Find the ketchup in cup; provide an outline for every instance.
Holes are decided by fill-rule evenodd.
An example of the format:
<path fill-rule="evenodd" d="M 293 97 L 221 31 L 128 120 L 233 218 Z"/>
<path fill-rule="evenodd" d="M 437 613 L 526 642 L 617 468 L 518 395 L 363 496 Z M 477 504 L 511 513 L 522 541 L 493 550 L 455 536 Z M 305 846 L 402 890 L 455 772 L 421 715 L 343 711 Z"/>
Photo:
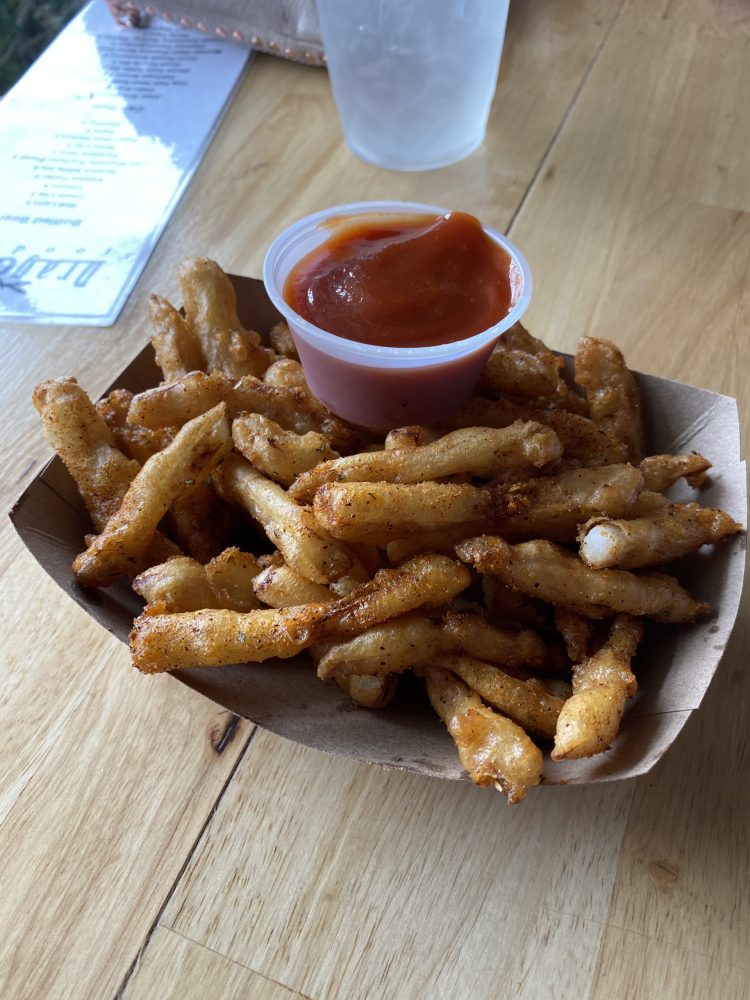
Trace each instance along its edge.
<path fill-rule="evenodd" d="M 438 421 L 451 415 L 470 394 L 499 335 L 522 316 L 531 297 L 531 277 L 527 264 L 512 243 L 468 214 L 413 203 L 375 202 L 336 207 L 301 220 L 281 234 L 270 247 L 264 265 L 264 280 L 269 296 L 287 320 L 311 390 L 332 412 L 354 423 L 377 429 Z"/>

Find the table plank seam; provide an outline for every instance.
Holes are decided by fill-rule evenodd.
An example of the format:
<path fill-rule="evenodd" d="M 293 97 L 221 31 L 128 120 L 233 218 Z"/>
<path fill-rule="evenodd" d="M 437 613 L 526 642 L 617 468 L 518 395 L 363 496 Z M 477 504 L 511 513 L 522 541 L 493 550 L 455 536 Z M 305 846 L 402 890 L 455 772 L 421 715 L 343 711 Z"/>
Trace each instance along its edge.
<path fill-rule="evenodd" d="M 169 933 L 173 933 L 184 940 L 217 956 L 247 971 L 296 995 L 302 1000 L 314 1000 L 316 999 L 285 983 L 227 955 L 223 952 L 209 946 L 164 924 L 159 923 L 160 927 Z"/>
<path fill-rule="evenodd" d="M 514 226 L 535 187 L 539 177 L 546 164 L 550 154 L 567 123 L 590 76 L 598 62 L 613 31 L 620 19 L 630 0 L 623 0 L 620 8 L 605 32 L 592 58 L 581 77 L 570 102 L 553 133 L 534 171 L 513 212 L 505 230 L 506 234 L 510 236 Z"/>
<path fill-rule="evenodd" d="M 247 753 L 259 728 L 255 726 L 251 731 L 244 746 L 238 756 L 218 794 L 198 834 L 190 848 L 172 884 L 169 888 L 156 916 L 151 925 L 141 946 L 127 971 L 119 988 L 115 994 L 112 1000 L 122 1000 L 126 989 L 132 977 L 138 968 L 155 931 L 180 882 L 218 809 L 221 802 L 242 761 Z"/>

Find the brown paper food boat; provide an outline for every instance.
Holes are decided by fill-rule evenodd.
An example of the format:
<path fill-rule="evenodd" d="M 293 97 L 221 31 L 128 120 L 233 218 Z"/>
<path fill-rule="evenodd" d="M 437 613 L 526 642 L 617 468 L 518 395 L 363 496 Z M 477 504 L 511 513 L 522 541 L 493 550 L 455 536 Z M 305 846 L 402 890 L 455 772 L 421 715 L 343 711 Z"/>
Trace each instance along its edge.
<path fill-rule="evenodd" d="M 172 676 L 220 705 L 270 731 L 312 748 L 372 763 L 450 779 L 466 778 L 451 740 L 411 674 L 403 678 L 397 699 L 382 712 L 357 709 L 335 683 L 319 682 L 307 656 L 291 660 L 176 671 Z M 745 538 L 743 534 L 713 551 L 686 558 L 676 565 L 676 574 L 696 597 L 714 604 L 714 617 L 693 626 L 652 626 L 634 664 L 640 691 L 626 712 L 619 736 L 609 751 L 585 761 L 545 762 L 545 783 L 589 783 L 635 776 L 647 772 L 670 746 L 692 712 L 697 709 L 720 662 L 737 614 L 743 582 Z M 702 504 L 723 509 L 744 525 L 747 513 L 745 466 L 741 461 L 737 405 L 734 399 L 660 378 L 640 374 L 636 377 L 643 395 L 651 453 L 700 451 L 714 462 L 710 485 L 699 494 Z M 105 628 L 124 642 L 143 603 L 124 581 L 106 590 L 85 590 L 77 585 L 70 569 L 73 556 L 83 549 L 90 522 L 73 483 L 57 457 L 33 481 L 14 506 L 10 518 L 26 546 L 58 585 Z M 278 318 L 259 280 L 232 277 L 238 292 L 240 317 L 246 325 L 266 333 Z M 150 345 L 139 354 L 110 388 L 123 386 L 137 392 L 158 383 L 160 377 Z M 693 498 L 693 491 L 679 487 L 674 490 L 675 499 Z M 143 677 L 143 684 L 160 682 Z"/>

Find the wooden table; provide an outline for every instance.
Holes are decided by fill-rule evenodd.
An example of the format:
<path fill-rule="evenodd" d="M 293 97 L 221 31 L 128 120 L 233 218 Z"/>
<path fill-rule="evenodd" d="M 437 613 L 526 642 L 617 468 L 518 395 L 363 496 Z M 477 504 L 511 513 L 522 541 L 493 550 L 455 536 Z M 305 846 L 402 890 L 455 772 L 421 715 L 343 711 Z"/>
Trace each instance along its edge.
<path fill-rule="evenodd" d="M 0 697 L 0 994 L 4 998 L 346 998 L 713 998 L 750 998 L 750 909 L 747 604 L 706 701 L 662 762 L 646 778 L 609 785 L 541 788 L 515 809 L 491 792 L 330 758 L 252 728 L 164 676 L 148 680 L 130 669 L 127 651 L 57 591 L 4 522 L 0 536 L 3 682 Z M 144 304 L 149 290 L 175 296 L 177 263 L 187 254 L 213 255 L 230 271 L 258 275 L 271 236 L 299 216 L 336 202 L 392 196 L 460 207 L 509 232 L 531 261 L 537 283 L 528 325 L 554 346 L 568 351 L 582 333 L 614 337 L 633 366 L 740 397 L 744 431 L 750 418 L 747 378 L 750 299 L 750 8 L 744 0 L 514 0 L 497 96 L 484 148 L 461 165 L 426 174 L 391 174 L 358 162 L 343 144 L 324 72 L 258 58 L 115 329 L 3 328 L 2 500 L 6 509 L 48 458 L 29 396 L 37 380 L 73 373 L 96 395 L 141 347 L 148 336 Z"/>

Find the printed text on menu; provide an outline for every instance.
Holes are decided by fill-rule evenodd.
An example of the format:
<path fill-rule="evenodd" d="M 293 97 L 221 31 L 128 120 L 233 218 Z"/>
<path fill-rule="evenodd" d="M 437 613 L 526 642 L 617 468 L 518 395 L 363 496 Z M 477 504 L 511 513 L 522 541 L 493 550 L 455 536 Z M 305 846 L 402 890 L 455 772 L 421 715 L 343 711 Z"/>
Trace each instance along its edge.
<path fill-rule="evenodd" d="M 74 20 L 0 104 L 0 268 L 0 319 L 105 326 L 114 322 L 205 149 L 246 64 L 248 50 L 155 20 L 146 29 L 125 31 L 114 24 L 104 2 L 96 0 Z"/>

